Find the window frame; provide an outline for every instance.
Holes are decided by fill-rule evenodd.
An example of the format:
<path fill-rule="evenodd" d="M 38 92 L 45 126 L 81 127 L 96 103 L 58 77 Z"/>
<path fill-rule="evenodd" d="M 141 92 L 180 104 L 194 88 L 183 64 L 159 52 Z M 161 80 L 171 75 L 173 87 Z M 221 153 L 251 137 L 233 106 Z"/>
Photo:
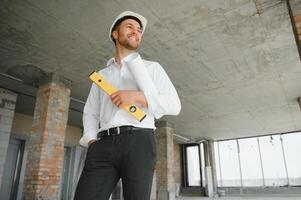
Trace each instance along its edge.
<path fill-rule="evenodd" d="M 182 172 L 183 176 L 182 180 L 184 188 L 185 187 L 203 187 L 204 184 L 203 183 L 202 176 L 203 178 L 202 169 L 202 162 L 200 150 L 200 144 L 198 143 L 190 143 L 188 144 L 184 144 L 180 145 L 183 147 L 181 148 L 182 154 L 182 167 L 183 165 Z M 187 148 L 190 147 L 195 147 L 195 145 L 198 149 L 199 161 L 200 181 L 200 185 L 198 186 L 191 186 L 189 185 L 188 174 L 188 167 L 187 152 Z"/>

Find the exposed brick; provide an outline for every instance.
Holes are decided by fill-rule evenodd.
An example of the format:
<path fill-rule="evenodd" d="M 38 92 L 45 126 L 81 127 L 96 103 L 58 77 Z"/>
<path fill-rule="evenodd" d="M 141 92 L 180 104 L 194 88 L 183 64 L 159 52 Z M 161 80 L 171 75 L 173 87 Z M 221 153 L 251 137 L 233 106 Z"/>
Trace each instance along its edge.
<path fill-rule="evenodd" d="M 10 100 L 14 102 L 16 102 L 17 94 L 6 89 L 2 88 L 0 88 L 0 99 L 5 99 Z"/>
<path fill-rule="evenodd" d="M 66 88 L 60 84 L 47 83 L 40 86 L 38 90 L 32 126 L 26 173 L 24 192 L 25 199 L 58 199 L 60 188 L 60 182 L 63 162 L 65 133 L 68 113 L 70 89 Z"/>
<path fill-rule="evenodd" d="M 1 116 L 12 117 L 14 116 L 14 111 L 13 110 L 9 110 L 5 108 L 0 108 L 0 110 Z"/>
<path fill-rule="evenodd" d="M 10 133 L 12 125 L 13 124 L 8 124 L 0 123 L 0 128 L 1 132 L 3 132 Z"/>
<path fill-rule="evenodd" d="M 294 21 L 296 22 L 300 22 L 301 20 L 301 15 L 296 15 L 298 16 L 294 16 Z"/>
<path fill-rule="evenodd" d="M 156 186 L 157 192 L 164 193 L 167 195 L 174 194 L 175 189 L 174 170 L 174 154 L 173 133 L 173 129 L 169 126 L 173 126 L 172 125 L 166 122 L 161 122 L 156 124 L 157 128 L 156 131 L 157 153 L 156 175 L 157 179 L 157 184 Z M 158 196 L 157 199 L 159 198 Z"/>
<path fill-rule="evenodd" d="M 6 124 L 10 124 L 11 125 L 13 121 L 13 118 L 12 117 L 4 116 L 0 115 L 0 125 L 1 123 Z"/>
<path fill-rule="evenodd" d="M 294 31 L 295 36 L 297 41 L 296 41 L 300 57 L 301 60 L 301 0 L 289 0 L 287 1 L 289 6 L 290 12 L 291 17 L 293 18 L 292 23 L 294 24 L 292 24 Z"/>

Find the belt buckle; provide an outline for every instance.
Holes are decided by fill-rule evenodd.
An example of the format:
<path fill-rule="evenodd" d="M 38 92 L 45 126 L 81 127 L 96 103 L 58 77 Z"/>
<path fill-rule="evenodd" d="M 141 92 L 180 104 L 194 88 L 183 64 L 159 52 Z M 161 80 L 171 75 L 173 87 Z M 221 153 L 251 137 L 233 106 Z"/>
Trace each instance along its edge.
<path fill-rule="evenodd" d="M 116 129 L 117 131 L 117 133 L 112 132 L 111 134 L 110 130 L 111 128 L 107 130 L 107 132 L 108 136 L 115 135 L 119 135 L 120 133 L 120 127 L 114 127 L 116 128 L 112 128 L 112 130 Z"/>

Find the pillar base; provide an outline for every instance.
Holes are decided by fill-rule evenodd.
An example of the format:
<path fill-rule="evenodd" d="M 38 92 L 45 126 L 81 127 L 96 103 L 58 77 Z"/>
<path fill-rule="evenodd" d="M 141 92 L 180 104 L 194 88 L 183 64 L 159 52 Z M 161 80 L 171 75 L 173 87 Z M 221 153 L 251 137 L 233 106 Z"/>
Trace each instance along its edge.
<path fill-rule="evenodd" d="M 206 184 L 206 189 L 205 187 L 206 191 L 205 189 L 206 193 L 206 197 L 207 196 L 211 198 L 214 197 L 214 191 L 213 184 L 212 175 L 212 171 L 210 166 L 206 166 L 205 168 Z"/>
<path fill-rule="evenodd" d="M 177 199 L 175 197 L 175 192 L 173 192 L 165 190 L 160 190 L 158 193 L 158 199 L 161 200 L 173 200 Z"/>

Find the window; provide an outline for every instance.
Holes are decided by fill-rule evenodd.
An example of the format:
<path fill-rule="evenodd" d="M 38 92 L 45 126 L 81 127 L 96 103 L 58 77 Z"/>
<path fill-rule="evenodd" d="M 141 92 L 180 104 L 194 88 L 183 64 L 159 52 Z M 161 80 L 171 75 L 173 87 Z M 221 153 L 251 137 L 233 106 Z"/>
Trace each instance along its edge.
<path fill-rule="evenodd" d="M 71 198 L 72 191 L 71 191 L 73 174 L 73 170 L 72 163 L 74 162 L 72 159 L 72 157 L 74 153 L 72 150 L 72 147 L 66 146 L 64 148 L 64 155 L 63 166 L 62 170 L 61 183 L 60 200 L 67 200 Z"/>
<path fill-rule="evenodd" d="M 298 160 L 297 153 L 301 152 L 301 132 L 296 133 L 290 133 L 279 135 L 275 135 L 238 139 L 214 142 L 216 170 L 218 185 L 220 187 L 259 187 L 266 186 L 270 187 L 289 186 L 287 185 L 296 186 L 301 186 L 301 172 L 300 168 L 301 164 L 301 159 Z"/>
<path fill-rule="evenodd" d="M 301 164 L 301 159 L 297 156 L 301 151 L 301 133 L 294 133 L 292 134 L 286 134 L 281 136 L 283 140 L 283 145 L 287 167 L 289 180 L 289 184 L 292 185 L 301 185 L 301 172 L 300 168 Z"/>
<path fill-rule="evenodd" d="M 21 199 L 22 193 L 22 189 L 24 177 L 24 174 L 21 172 L 26 169 L 25 168 L 24 156 L 25 152 L 25 140 L 21 139 L 18 139 L 13 136 L 12 136 L 9 141 L 6 159 L 4 163 L 4 170 L 2 180 L 2 186 L 0 192 L 0 199 L 8 199 L 12 200 L 17 199 Z"/>
<path fill-rule="evenodd" d="M 237 143 L 236 140 L 230 140 L 228 141 L 218 142 L 219 149 L 220 167 L 220 184 L 219 186 L 227 187 L 228 186 L 241 186 L 241 181 L 239 164 L 238 155 Z"/>
<path fill-rule="evenodd" d="M 288 184 L 287 180 L 285 167 L 283 153 L 280 139 L 280 135 L 275 135 L 271 136 L 259 137 L 259 141 L 261 150 L 262 158 L 262 162 L 264 174 L 265 182 L 265 186 L 283 186 Z"/>
<path fill-rule="evenodd" d="M 242 177 L 243 186 L 251 187 L 254 186 L 263 186 L 263 176 L 261 166 L 260 154 L 258 146 L 258 142 L 257 138 L 249 138 L 245 139 L 241 139 L 237 141 L 239 141 L 239 153 L 241 161 L 241 165 Z"/>
<path fill-rule="evenodd" d="M 200 144 L 192 143 L 194 144 L 186 144 L 182 145 L 183 166 L 183 173 L 184 179 L 183 177 L 184 183 L 184 187 L 195 186 L 202 186 L 201 162 L 200 158 L 201 152 L 200 148 Z"/>
<path fill-rule="evenodd" d="M 200 165 L 199 150 L 199 146 L 191 146 L 186 148 L 187 164 L 188 186 L 199 186 L 201 185 L 200 178 Z"/>

